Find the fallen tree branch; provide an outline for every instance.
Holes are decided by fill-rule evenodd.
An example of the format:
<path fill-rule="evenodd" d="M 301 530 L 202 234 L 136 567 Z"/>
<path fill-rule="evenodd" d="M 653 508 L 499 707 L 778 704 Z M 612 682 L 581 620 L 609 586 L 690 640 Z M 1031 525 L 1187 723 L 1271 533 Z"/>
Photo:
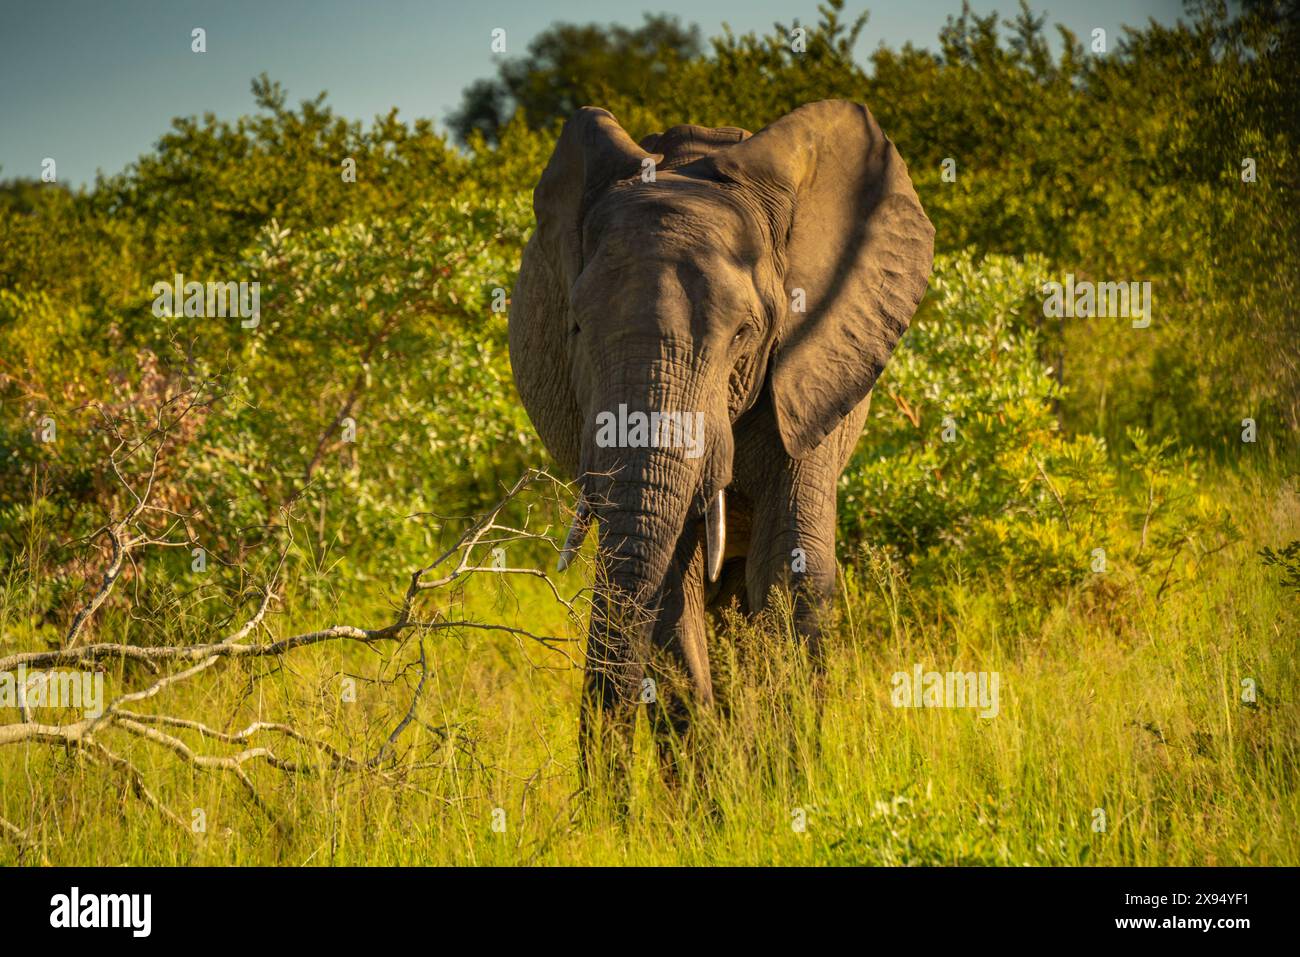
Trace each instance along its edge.
<path fill-rule="evenodd" d="M 99 713 L 57 723 L 40 723 L 23 707 L 19 722 L 0 725 L 0 746 L 22 744 L 58 747 L 81 753 L 121 774 L 133 794 L 172 824 L 189 832 L 186 822 L 153 793 L 138 765 L 106 744 L 105 737 L 116 732 L 161 749 L 192 768 L 231 775 L 266 816 L 281 825 L 275 810 L 260 792 L 245 767 L 260 763 L 288 775 L 312 775 L 331 770 L 374 773 L 387 780 L 396 780 L 386 767 L 403 732 L 414 722 L 429 673 L 423 635 L 465 629 L 492 630 L 533 641 L 576 665 L 565 649 L 578 640 L 507 625 L 456 618 L 439 611 L 421 616 L 417 608 L 432 591 L 457 585 L 474 575 L 526 576 L 541 579 L 572 622 L 583 622 L 578 602 L 584 590 L 567 599 L 548 575 L 536 569 L 481 563 L 476 553 L 511 542 L 536 542 L 560 549 L 548 534 L 502 523 L 502 511 L 529 488 L 547 483 L 567 492 L 567 487 L 542 470 L 530 470 L 509 489 L 499 503 L 433 562 L 412 572 L 390 623 L 370 628 L 341 624 L 263 641 L 256 640 L 278 598 L 277 588 L 292 542 L 291 522 L 282 525 L 289 536 L 251 614 L 224 639 L 191 645 L 142 646 L 126 642 L 77 643 L 84 627 L 109 597 L 132 550 L 173 543 L 132 527 L 147 510 L 160 456 L 155 452 L 143 491 L 137 495 L 120 471 L 114 450 L 111 466 L 135 501 L 123 518 L 104 527 L 114 549 L 98 590 L 77 615 L 62 648 L 19 652 L 0 658 L 0 671 L 88 666 L 107 661 L 143 663 L 150 672 L 147 684 L 118 694 Z M 372 758 L 360 759 L 283 721 L 254 721 L 239 731 L 224 731 L 187 716 L 139 711 L 135 705 L 162 697 L 177 686 L 192 681 L 227 660 L 277 658 L 308 647 L 334 642 L 349 642 L 367 646 L 403 640 L 409 634 L 420 634 L 420 679 L 404 715 Z M 311 759 L 287 756 L 261 740 L 269 735 L 278 737 L 313 755 Z M 240 747 L 235 753 L 205 753 L 179 736 L 187 732 L 210 744 Z M 26 832 L 6 821 L 0 830 L 18 844 Z M 161 450 L 168 427 L 160 426 L 156 436 Z"/>

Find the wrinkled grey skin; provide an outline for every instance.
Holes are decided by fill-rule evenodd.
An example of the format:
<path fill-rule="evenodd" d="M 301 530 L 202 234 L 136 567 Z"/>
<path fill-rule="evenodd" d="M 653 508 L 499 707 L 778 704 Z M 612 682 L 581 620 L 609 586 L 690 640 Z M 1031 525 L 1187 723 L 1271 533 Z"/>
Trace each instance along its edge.
<path fill-rule="evenodd" d="M 526 247 L 509 315 L 510 352 L 518 390 L 537 431 L 561 468 L 579 482 L 599 524 L 599 558 L 604 567 L 589 635 L 580 737 L 584 766 L 599 733 L 616 760 L 624 762 L 643 675 L 657 681 L 651 720 L 661 743 L 687 733 L 687 696 L 706 706 L 714 697 L 705 632 L 705 610 L 738 598 L 745 610 L 760 610 L 778 585 L 794 593 L 797 629 L 816 653 L 821 610 L 834 598 L 836 485 L 865 422 L 872 387 L 924 295 L 932 264 L 933 232 L 899 155 L 864 106 L 838 100 L 802 106 L 758 133 L 680 125 L 636 144 L 607 111 L 583 107 L 569 119 L 533 196 L 538 227 Z M 622 404 L 630 410 L 703 412 L 705 451 L 694 459 L 682 448 L 600 448 L 595 440 L 598 413 Z M 717 583 L 707 581 L 703 510 L 720 489 L 726 489 L 726 558 Z M 654 164 L 654 182 L 645 182 L 646 160 Z"/>

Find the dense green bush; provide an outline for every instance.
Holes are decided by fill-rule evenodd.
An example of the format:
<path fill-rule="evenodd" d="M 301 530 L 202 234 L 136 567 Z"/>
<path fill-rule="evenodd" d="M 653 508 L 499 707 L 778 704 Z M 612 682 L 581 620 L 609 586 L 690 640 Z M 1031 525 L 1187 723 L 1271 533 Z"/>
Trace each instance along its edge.
<path fill-rule="evenodd" d="M 400 563 L 404 536 L 432 534 L 413 514 L 461 515 L 482 508 L 526 464 L 544 464 L 543 453 L 511 387 L 500 293 L 510 290 L 531 219 L 529 198 L 567 104 L 597 94 L 635 137 L 682 121 L 758 128 L 806 101 L 840 96 L 867 102 L 902 150 L 936 230 L 941 256 L 929 299 L 878 389 L 868 435 L 844 481 L 843 540 L 900 553 L 920 582 L 951 572 L 1005 574 L 1038 589 L 1098 584 L 1093 552 L 1104 548 L 1110 569 L 1164 586 L 1177 563 L 1215 545 L 1214 515 L 1199 498 L 1193 459 L 1240 450 L 1240 420 L 1257 419 L 1261 448 L 1292 454 L 1300 409 L 1295 290 L 1296 190 L 1296 25 L 1276 2 L 1255 3 L 1238 16 L 1213 3 L 1191 8 L 1189 23 L 1128 30 L 1100 56 L 1067 34 L 1053 57 L 1040 20 L 1024 9 L 1009 23 L 963 10 L 941 32 L 937 51 L 877 48 L 867 69 L 851 56 L 866 24 L 831 0 L 795 52 L 789 24 L 762 36 L 725 34 L 699 50 L 690 31 L 660 20 L 621 36 L 643 59 L 672 61 L 672 81 L 614 82 L 619 57 L 584 58 L 584 87 L 565 86 L 572 45 L 591 31 L 556 27 L 502 81 L 518 113 L 494 95 L 477 103 L 461 150 L 423 120 L 404 124 L 393 112 L 367 125 L 335 116 L 321 95 L 290 108 L 283 90 L 264 76 L 254 81 L 255 115 L 234 119 L 182 117 L 139 162 L 83 192 L 19 181 L 0 188 L 0 549 L 4 558 L 55 554 L 51 580 L 64 575 L 77 542 L 128 501 L 106 460 L 114 420 L 143 431 L 192 386 L 207 398 L 169 443 L 160 493 L 217 553 L 238 556 L 289 506 L 310 519 L 318 545 L 352 561 Z M 1140 337 L 1116 320 L 1044 321 L 1040 281 L 1069 272 L 1081 278 L 1153 281 L 1155 321 Z M 262 282 L 262 323 L 155 317 L 150 287 L 179 271 L 188 279 Z M 57 423 L 58 442 L 38 439 L 44 421 Z M 1243 157 L 1255 159 L 1256 181 L 1242 181 Z"/>
<path fill-rule="evenodd" d="M 978 262 L 970 252 L 938 259 L 927 302 L 876 387 L 868 429 L 841 481 L 841 532 L 846 547 L 887 548 L 905 557 L 920 583 L 938 583 L 950 576 L 1009 576 L 1030 593 L 1141 575 L 1157 589 L 1168 585 L 1170 573 L 1150 574 L 1152 562 L 1191 559 L 1232 533 L 1223 516 L 1200 494 L 1194 457 L 1132 429 L 1117 456 L 1109 455 L 1104 440 L 1090 435 L 1069 435 L 1060 428 L 1054 409 L 1063 392 L 1040 355 L 1043 323 L 1042 295 L 1047 263 L 992 255 Z"/>

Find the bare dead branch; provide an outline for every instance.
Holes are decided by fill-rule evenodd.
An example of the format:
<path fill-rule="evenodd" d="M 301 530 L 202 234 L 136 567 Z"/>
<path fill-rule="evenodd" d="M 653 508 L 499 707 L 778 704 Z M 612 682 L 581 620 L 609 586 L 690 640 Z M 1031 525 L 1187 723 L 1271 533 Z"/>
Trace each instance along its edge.
<path fill-rule="evenodd" d="M 179 417 L 168 424 L 161 416 L 151 435 L 157 441 L 143 486 L 137 493 L 123 474 L 119 455 L 128 443 L 121 436 L 109 463 L 134 502 L 122 517 L 101 528 L 113 549 L 96 592 L 75 617 L 62 648 L 19 652 L 0 658 L 0 670 L 89 666 L 105 661 L 138 662 L 152 672 L 145 685 L 119 693 L 98 714 L 59 723 L 37 723 L 25 707 L 17 723 L 0 724 L 0 746 L 23 743 L 68 748 L 120 773 L 132 792 L 171 823 L 188 831 L 184 821 L 151 790 L 138 766 L 105 743 L 104 736 L 117 732 L 162 749 L 192 768 L 232 775 L 264 814 L 276 821 L 275 811 L 260 793 L 245 768 L 259 763 L 289 775 L 313 775 L 324 771 L 371 772 L 390 778 L 381 766 L 390 761 L 399 737 L 415 720 L 430 670 L 423 638 L 431 633 L 472 629 L 496 631 L 560 654 L 569 668 L 578 664 L 566 649 L 578 640 L 502 624 L 453 617 L 447 610 L 421 613 L 418 608 L 428 595 L 481 575 L 540 579 L 572 623 L 583 623 L 579 606 L 585 587 L 567 599 L 551 577 L 538 569 L 482 563 L 481 552 L 511 543 L 537 543 L 558 549 L 546 530 L 530 531 L 531 506 L 519 527 L 501 522 L 502 511 L 531 487 L 546 484 L 566 494 L 569 488 L 542 470 L 530 470 L 508 489 L 502 499 L 437 559 L 413 572 L 388 624 L 368 628 L 342 624 L 277 638 L 269 635 L 268 615 L 279 598 L 276 589 L 292 543 L 291 522 L 281 526 L 289 535 L 252 611 L 240 625 L 221 639 L 192 645 L 143 646 L 127 642 L 78 643 L 85 626 L 105 603 L 133 552 L 189 544 L 171 539 L 179 524 L 174 520 L 160 536 L 140 526 L 140 516 L 152 510 L 177 518 L 173 512 L 149 504 L 166 436 Z M 160 697 L 230 659 L 278 658 L 304 648 L 338 641 L 370 646 L 404 640 L 408 634 L 419 634 L 421 677 L 403 716 L 373 758 L 362 760 L 285 722 L 256 720 L 239 731 L 224 731 L 185 716 L 140 711 L 134 706 Z M 240 748 L 233 753 L 206 753 L 179 736 L 188 731 L 207 744 Z M 269 735 L 290 742 L 305 753 L 291 758 L 263 740 Z M 14 841 L 25 832 L 5 821 L 1 829 Z M 139 450 L 145 439 L 125 454 Z"/>

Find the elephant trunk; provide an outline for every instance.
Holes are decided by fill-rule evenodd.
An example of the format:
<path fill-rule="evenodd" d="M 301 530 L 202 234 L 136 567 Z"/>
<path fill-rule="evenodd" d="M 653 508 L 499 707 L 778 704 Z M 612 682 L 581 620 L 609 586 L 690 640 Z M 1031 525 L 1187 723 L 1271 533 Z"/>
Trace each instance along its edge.
<path fill-rule="evenodd" d="M 640 698 L 659 608 L 661 589 L 691 506 L 698 465 L 659 450 L 643 450 L 623 458 L 614 475 L 595 470 L 583 478 L 583 498 L 600 524 L 596 583 L 588 636 L 579 739 L 580 773 L 585 785 L 609 772 L 616 806 L 626 808 L 630 754 L 636 703 Z"/>
<path fill-rule="evenodd" d="M 669 450 L 637 450 L 636 454 L 621 456 L 613 474 L 595 473 L 584 482 L 584 498 L 599 522 L 598 575 L 588 648 L 588 679 L 604 705 L 637 700 L 663 583 L 679 539 L 691 513 L 698 510 L 699 464 Z"/>
<path fill-rule="evenodd" d="M 730 479 L 732 436 L 725 405 L 726 380 L 693 363 L 690 351 L 651 341 L 596 363 L 600 373 L 588 414 L 581 459 L 582 518 L 599 522 L 598 570 L 587 648 L 581 751 L 584 777 L 598 728 L 614 763 L 622 764 L 628 752 L 634 704 L 640 699 L 664 586 L 684 533 L 698 534 L 692 524 L 709 518 L 704 531 L 720 553 L 723 531 L 719 493 Z"/>

